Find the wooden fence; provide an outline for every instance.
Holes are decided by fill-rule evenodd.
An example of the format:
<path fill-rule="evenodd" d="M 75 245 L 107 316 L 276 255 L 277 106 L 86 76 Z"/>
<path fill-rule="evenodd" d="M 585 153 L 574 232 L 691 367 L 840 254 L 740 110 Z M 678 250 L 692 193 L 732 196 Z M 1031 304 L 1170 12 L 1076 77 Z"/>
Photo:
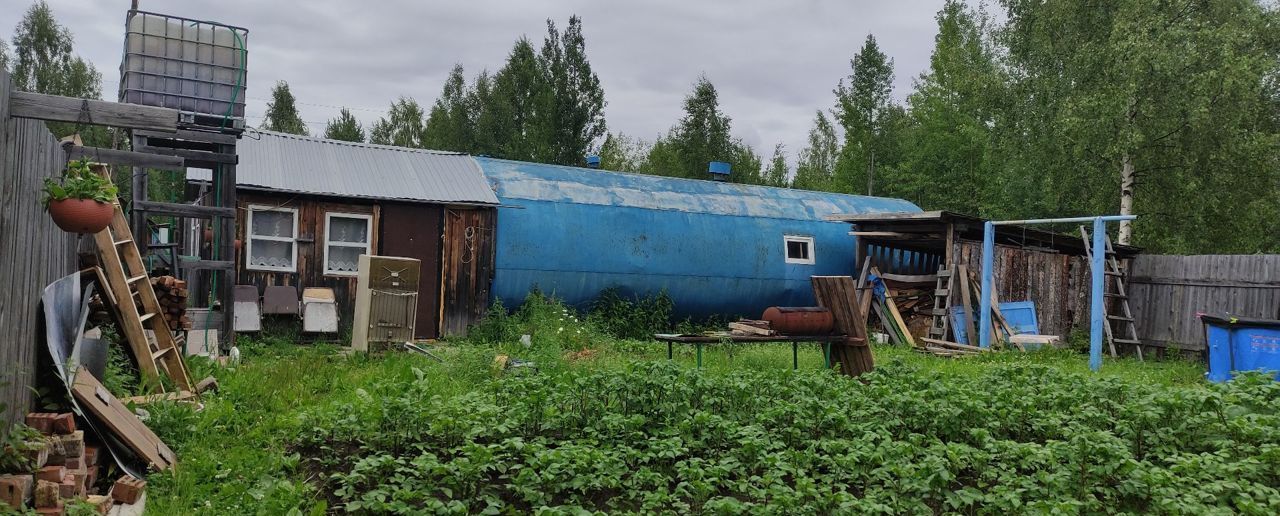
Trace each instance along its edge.
<path fill-rule="evenodd" d="M 4 336 L 0 341 L 0 402 L 6 409 L 0 413 L 0 428 L 7 429 L 9 423 L 18 420 L 30 408 L 39 343 L 43 341 L 38 332 L 38 311 L 40 295 L 47 284 L 76 270 L 76 237 L 56 227 L 40 205 L 43 179 L 60 175 L 65 165 L 65 153 L 43 122 L 9 117 L 11 83 L 8 74 L 0 68 L 0 330 Z"/>
<path fill-rule="evenodd" d="M 1209 312 L 1224 312 L 1240 316 L 1274 319 L 1280 319 L 1280 255 L 1200 255 L 1196 256 L 1140 255 L 1132 263 L 1130 270 L 1130 287 L 1131 305 L 1140 339 L 1149 344 L 1188 350 L 1202 350 L 1205 346 L 1203 328 L 1195 314 Z"/>

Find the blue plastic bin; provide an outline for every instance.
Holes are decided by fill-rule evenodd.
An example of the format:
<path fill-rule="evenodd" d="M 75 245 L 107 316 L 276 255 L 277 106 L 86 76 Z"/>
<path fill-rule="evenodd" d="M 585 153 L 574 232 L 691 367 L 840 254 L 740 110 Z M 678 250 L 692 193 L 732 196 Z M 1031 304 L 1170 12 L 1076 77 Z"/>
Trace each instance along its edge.
<path fill-rule="evenodd" d="M 1200 316 L 1205 328 L 1209 367 L 1206 377 L 1211 382 L 1223 382 L 1231 379 L 1234 371 L 1272 371 L 1280 380 L 1280 320 L 1256 319 L 1236 317 L 1225 314 L 1204 314 Z"/>

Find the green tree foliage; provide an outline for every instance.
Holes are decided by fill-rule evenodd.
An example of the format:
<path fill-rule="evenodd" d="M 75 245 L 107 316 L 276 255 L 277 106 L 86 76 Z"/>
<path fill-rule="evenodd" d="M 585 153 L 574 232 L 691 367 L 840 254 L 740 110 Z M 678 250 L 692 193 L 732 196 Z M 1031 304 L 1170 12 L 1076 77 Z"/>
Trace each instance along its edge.
<path fill-rule="evenodd" d="M 885 120 L 892 104 L 890 97 L 894 75 L 892 59 L 882 53 L 873 35 L 868 35 L 864 44 L 851 61 L 852 74 L 840 82 L 834 92 L 837 98 L 836 118 L 844 130 L 844 142 L 835 172 L 835 190 L 848 193 L 867 191 L 869 195 L 874 193 L 874 178 L 876 170 L 892 163 L 897 158 L 889 148 L 891 132 L 886 130 Z"/>
<path fill-rule="evenodd" d="M 365 131 L 361 125 L 346 107 L 342 108 L 338 117 L 330 120 L 327 125 L 325 130 L 324 137 L 328 139 L 339 140 L 354 142 L 365 142 Z"/>
<path fill-rule="evenodd" d="M 1118 209 L 1140 215 L 1135 243 L 1168 252 L 1253 252 L 1279 248 L 1280 173 L 1274 165 L 1278 142 L 1273 121 L 1275 104 L 1267 102 L 1267 82 L 1278 68 L 1276 11 L 1247 0 L 1188 2 L 1177 6 L 1137 0 L 1088 5 L 1067 1 L 1003 0 L 1009 23 L 997 34 L 1007 50 L 1009 68 L 1016 71 L 1010 83 L 1009 123 L 1000 127 L 1006 166 L 1001 170 L 994 212 L 999 215 L 1113 213 Z"/>
<path fill-rule="evenodd" d="M 608 133 L 600 147 L 596 152 L 601 159 L 600 168 L 604 170 L 631 172 L 636 172 L 644 169 L 650 146 L 645 141 L 620 133 Z"/>
<path fill-rule="evenodd" d="M 684 99 L 684 115 L 666 136 L 659 138 L 650 151 L 645 168 L 648 173 L 677 177 L 704 179 L 708 177 L 708 166 L 711 161 L 724 161 L 730 163 L 732 170 L 729 180 L 733 182 L 755 184 L 760 182 L 761 160 L 748 145 L 731 136 L 731 119 L 720 110 L 717 90 L 705 76 L 700 76 L 690 94 Z"/>
<path fill-rule="evenodd" d="M 264 116 L 264 129 L 267 130 L 299 135 L 309 135 L 308 129 L 300 116 L 296 106 L 296 100 L 286 81 L 278 81 L 271 91 L 271 99 L 267 105 L 267 110 Z"/>
<path fill-rule="evenodd" d="M 464 70 L 461 64 L 456 64 L 446 80 L 441 94 L 437 99 L 428 116 L 425 127 L 424 144 L 427 148 L 460 152 L 472 152 L 476 145 L 473 131 L 472 106 L 473 99 L 469 99 Z"/>
<path fill-rule="evenodd" d="M 369 143 L 416 148 L 423 148 L 425 131 L 424 120 L 424 113 L 420 105 L 411 98 L 402 97 L 392 103 L 387 115 L 375 122 L 369 131 Z"/>
<path fill-rule="evenodd" d="M 499 138 L 496 149 L 478 149 L 481 153 L 494 155 L 509 159 L 539 162 L 547 162 L 552 153 L 552 145 L 550 141 L 550 124 L 546 121 L 554 93 L 548 88 L 541 63 L 532 45 L 527 39 L 521 38 L 513 48 L 505 65 L 494 76 L 491 95 L 479 107 L 493 122 L 492 129 Z"/>
<path fill-rule="evenodd" d="M 606 104 L 602 87 L 587 58 L 581 20 L 577 15 L 571 16 L 563 34 L 558 33 L 553 20 L 547 19 L 547 33 L 541 52 L 541 63 L 547 87 L 551 90 L 550 105 L 541 121 L 546 125 L 543 132 L 548 138 L 547 162 L 570 165 L 581 163 L 591 144 L 606 133 L 606 125 L 603 111 Z"/>
<path fill-rule="evenodd" d="M 833 125 L 824 112 L 818 110 L 815 116 L 814 124 L 809 133 L 807 146 L 800 151 L 795 177 L 791 187 L 810 190 L 830 190 L 835 188 L 835 171 L 840 155 L 840 144 Z"/>
<path fill-rule="evenodd" d="M 915 91 L 907 98 L 910 109 L 903 136 L 902 161 L 897 169 L 886 174 L 890 180 L 882 182 L 881 194 L 904 198 L 931 209 L 943 209 L 966 213 L 984 212 L 981 200 L 987 186 L 985 180 L 998 165 L 991 163 L 989 148 L 1003 84 L 1002 75 L 995 59 L 995 53 L 984 33 L 988 28 L 985 16 L 972 11 L 961 2 L 951 0 L 936 14 L 939 28 L 929 69 L 917 80 Z M 956 192 L 971 192 L 971 195 L 957 195 Z"/>
<path fill-rule="evenodd" d="M 13 35 L 12 79 L 14 86 L 19 90 L 78 98 L 101 99 L 101 75 L 93 65 L 73 54 L 74 38 L 70 31 L 58 23 L 51 8 L 43 0 L 32 4 L 16 27 Z M 110 146 L 111 139 L 104 127 L 67 123 L 48 123 L 50 130 L 59 138 L 75 133 L 80 133 L 86 145 L 97 146 Z"/>
<path fill-rule="evenodd" d="M 562 34 L 551 20 L 547 20 L 547 34 L 539 50 L 526 38 L 517 39 L 502 67 L 495 73 L 481 72 L 468 87 L 462 65 L 456 65 L 449 75 L 426 120 L 425 143 L 428 147 L 519 160 L 580 166 L 588 151 L 605 133 L 603 89 L 587 58 L 581 19 L 573 16 Z"/>
<path fill-rule="evenodd" d="M 10 61 L 8 45 L 2 40 L 0 40 L 0 70 L 9 71 L 9 59 Z"/>
<path fill-rule="evenodd" d="M 785 187 L 789 186 L 789 168 L 786 162 L 786 156 L 785 147 L 781 142 L 775 145 L 773 153 L 768 166 L 763 172 L 761 178 L 762 185 L 777 187 Z"/>

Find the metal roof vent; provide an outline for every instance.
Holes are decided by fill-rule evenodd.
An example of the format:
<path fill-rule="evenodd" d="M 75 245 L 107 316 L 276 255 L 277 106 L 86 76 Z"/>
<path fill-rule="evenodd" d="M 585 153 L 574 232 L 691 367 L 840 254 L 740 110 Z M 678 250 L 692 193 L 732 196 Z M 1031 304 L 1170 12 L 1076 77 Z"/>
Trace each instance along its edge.
<path fill-rule="evenodd" d="M 730 173 L 731 167 L 729 162 L 713 161 L 709 163 L 708 171 L 710 174 L 712 180 L 717 181 L 727 181 Z"/>
<path fill-rule="evenodd" d="M 585 163 L 587 168 L 597 169 L 600 168 L 601 160 L 600 156 L 596 155 L 589 155 L 585 157 Z"/>

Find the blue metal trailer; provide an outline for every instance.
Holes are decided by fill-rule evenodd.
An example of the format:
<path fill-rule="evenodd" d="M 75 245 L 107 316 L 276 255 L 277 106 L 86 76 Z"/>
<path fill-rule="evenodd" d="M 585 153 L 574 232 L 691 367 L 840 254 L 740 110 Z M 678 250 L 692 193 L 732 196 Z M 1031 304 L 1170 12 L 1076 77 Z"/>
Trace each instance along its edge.
<path fill-rule="evenodd" d="M 498 212 L 495 270 L 491 293 L 509 307 L 519 304 L 533 286 L 583 309 L 604 288 L 619 287 L 624 294 L 649 295 L 665 289 L 674 300 L 678 315 L 704 316 L 713 314 L 758 316 L 768 306 L 805 306 L 814 304 L 809 275 L 854 275 L 855 240 L 847 223 L 822 220 L 824 216 L 840 213 L 918 212 L 920 208 L 905 200 L 776 188 L 538 164 L 486 158 L 476 158 L 503 206 Z"/>

